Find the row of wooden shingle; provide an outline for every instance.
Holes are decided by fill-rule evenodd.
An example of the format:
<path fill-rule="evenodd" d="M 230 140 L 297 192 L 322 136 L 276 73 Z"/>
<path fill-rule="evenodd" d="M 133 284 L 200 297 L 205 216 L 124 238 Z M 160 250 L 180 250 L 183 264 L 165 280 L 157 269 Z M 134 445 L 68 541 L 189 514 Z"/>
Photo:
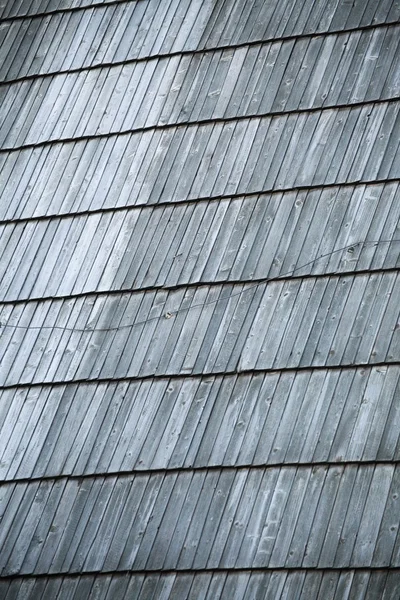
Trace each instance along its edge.
<path fill-rule="evenodd" d="M 18 578 L 11 580 L 0 580 L 0 595 L 3 600 L 80 600 L 88 598 L 99 600 L 169 600 L 185 599 L 208 600 L 359 600 L 398 600 L 398 592 L 400 584 L 400 572 L 383 570 L 373 571 L 364 570 L 326 571 L 299 570 L 273 571 L 217 571 L 194 573 L 142 574 L 88 575 L 65 577 Z"/>
<path fill-rule="evenodd" d="M 4 59 L 1 70 L 1 79 L 11 79 L 29 74 L 54 72 L 85 67 L 106 62 L 110 63 L 161 54 L 232 45 L 276 38 L 343 30 L 398 21 L 400 14 L 398 3 L 394 0 L 381 0 L 378 5 L 375 0 L 352 4 L 344 0 L 334 2 L 309 0 L 299 3 L 292 0 L 274 0 L 263 5 L 253 0 L 221 0 L 217 2 L 210 0 L 171 0 L 163 2 L 151 2 L 147 0 L 120 2 L 104 6 L 34 18 L 35 13 L 76 5 L 91 4 L 87 0 L 71 2 L 54 2 L 33 0 L 30 7 L 26 0 L 10 0 L 0 13 L 0 18 L 14 14 L 32 14 L 33 18 L 3 23 L 0 35 Z"/>
<path fill-rule="evenodd" d="M 305 38 L 203 54 L 177 56 L 101 69 L 32 80 L 0 87 L 3 117 L 0 122 L 0 143 L 2 147 L 16 147 L 45 141 L 112 133 L 155 126 L 210 119 L 220 119 L 347 104 L 400 97 L 400 26 L 315 38 Z"/>
<path fill-rule="evenodd" d="M 80 211 L 109 207 L 162 202 L 176 202 L 194 198 L 285 189 L 293 187 L 381 179 L 399 176 L 400 168 L 399 136 L 400 126 L 400 101 L 354 108 L 328 109 L 314 112 L 271 117 L 243 119 L 199 125 L 184 126 L 56 144 L 0 153 L 1 175 L 4 185 L 0 200 L 0 218 L 5 219 Z"/>
<path fill-rule="evenodd" d="M 42 301 L 3 306 L 1 312 L 0 377 L 1 385 L 85 379 L 130 377 L 153 375 L 217 373 L 226 371 L 365 364 L 400 361 L 399 297 L 400 291 L 400 276 L 396 271 L 370 274 L 310 278 L 259 284 L 215 285 L 165 290 L 72 298 L 67 300 Z"/>
<path fill-rule="evenodd" d="M 92 6 L 98 6 L 102 4 L 106 5 L 111 3 L 145 1 L 147 0 L 0 0 L 0 19 L 11 19 L 13 16 L 19 18 L 30 14 L 34 15 L 42 13 L 51 13 L 55 11 L 73 11 Z"/>
<path fill-rule="evenodd" d="M 400 469 L 397 465 L 365 465 L 230 469 L 114 476 L 77 479 L 63 479 L 1 484 L 0 490 L 0 541 L 2 548 L 0 567 L 2 575 L 125 570 L 287 567 L 395 567 L 400 565 L 399 513 Z"/>
<path fill-rule="evenodd" d="M 360 461 L 385 461 L 400 460 L 398 417 L 399 411 L 399 366 L 264 373 L 243 375 L 98 383 L 88 383 L 3 390 L 0 394 L 0 435 L 2 450 L 0 454 L 0 479 L 4 480 L 140 470 L 169 469 L 214 466 L 231 466 Z"/>
<path fill-rule="evenodd" d="M 400 249 L 400 202 L 399 183 L 373 184 L 233 198 L 216 201 L 202 201 L 90 214 L 77 216 L 6 224 L 0 226 L 0 299 L 11 301 L 19 299 L 63 296 L 98 291 L 138 289 L 142 287 L 184 285 L 189 283 L 260 279 L 270 277 L 386 269 L 398 266 Z"/>

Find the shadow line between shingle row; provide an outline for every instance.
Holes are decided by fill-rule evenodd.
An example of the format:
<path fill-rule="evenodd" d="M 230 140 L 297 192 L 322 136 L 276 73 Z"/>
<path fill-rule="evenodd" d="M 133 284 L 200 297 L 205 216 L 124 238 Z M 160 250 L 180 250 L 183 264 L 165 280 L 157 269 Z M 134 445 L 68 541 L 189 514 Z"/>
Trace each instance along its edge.
<path fill-rule="evenodd" d="M 314 34 L 310 33 L 295 34 L 286 36 L 271 37 L 233 44 L 225 45 L 220 45 L 204 48 L 198 48 L 194 50 L 184 50 L 165 53 L 161 53 L 123 60 L 102 62 L 90 65 L 68 69 L 63 69 L 41 73 L 36 73 L 4 80 L 0 80 L 0 88 L 11 84 L 40 79 L 45 79 L 60 75 L 74 74 L 101 69 L 111 68 L 169 58 L 201 55 L 215 53 L 221 51 L 234 50 L 274 43 L 285 42 L 307 39 L 319 38 L 323 38 L 331 36 L 337 36 L 378 29 L 396 27 L 400 26 L 398 21 L 380 23 L 345 29 L 330 31 L 326 31 Z M 28 19 L 39 17 L 44 17 L 50 14 L 57 14 L 57 11 L 50 13 L 43 13 L 38 15 L 0 19 L 0 24 L 5 21 Z M 96 5 L 102 7 L 124 3 L 117 0 L 106 5 L 102 4 Z M 89 7 L 78 7 L 64 12 L 81 11 Z"/>
<path fill-rule="evenodd" d="M 374 368 L 400 366 L 400 361 L 393 361 L 391 362 L 384 361 L 372 363 L 360 363 L 333 365 L 309 365 L 303 366 L 259 369 L 233 370 L 227 371 L 196 373 L 187 373 L 155 374 L 135 376 L 109 377 L 92 379 L 84 378 L 69 380 L 62 380 L 14 383 L 0 386 L 0 392 L 4 390 L 46 387 L 55 387 L 76 385 L 83 384 L 90 384 L 97 385 L 103 383 L 134 382 L 138 381 L 161 380 L 198 379 L 209 377 L 215 378 L 227 376 L 258 374 L 270 374 L 286 372 L 294 373 L 312 371 L 329 371 L 352 370 L 367 368 Z"/>
<path fill-rule="evenodd" d="M 137 133 L 144 133 L 152 131 L 164 131 L 172 129 L 176 129 L 189 128 L 199 126 L 236 122 L 258 120 L 269 117 L 283 117 L 289 115 L 323 113 L 326 111 L 345 109 L 354 109 L 369 106 L 371 106 L 371 110 L 376 106 L 385 104 L 389 105 L 399 103 L 400 97 L 394 97 L 392 98 L 380 99 L 369 101 L 356 102 L 351 104 L 340 104 L 329 106 L 283 111 L 269 112 L 260 114 L 236 116 L 221 118 L 209 118 L 201 120 L 187 121 L 137 128 L 114 132 L 103 133 L 94 135 L 86 135 L 78 137 L 72 137 L 53 139 L 49 139 L 38 142 L 20 145 L 13 147 L 4 147 L 0 148 L 0 154 L 9 154 L 24 150 L 39 148 L 60 144 L 64 144 L 101 139 L 107 139 Z"/>

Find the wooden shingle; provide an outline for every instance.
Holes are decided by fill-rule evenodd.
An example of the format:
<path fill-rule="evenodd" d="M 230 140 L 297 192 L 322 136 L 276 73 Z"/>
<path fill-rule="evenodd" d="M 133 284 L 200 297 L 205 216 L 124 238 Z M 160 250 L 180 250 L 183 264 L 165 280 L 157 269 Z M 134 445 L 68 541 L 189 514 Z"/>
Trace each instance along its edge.
<path fill-rule="evenodd" d="M 0 99 L 0 597 L 9 600 L 175 600 L 265 600 L 397 600 L 400 581 L 399 506 L 400 225 L 399 0 L 268 0 L 165 0 L 0 0 Z"/>

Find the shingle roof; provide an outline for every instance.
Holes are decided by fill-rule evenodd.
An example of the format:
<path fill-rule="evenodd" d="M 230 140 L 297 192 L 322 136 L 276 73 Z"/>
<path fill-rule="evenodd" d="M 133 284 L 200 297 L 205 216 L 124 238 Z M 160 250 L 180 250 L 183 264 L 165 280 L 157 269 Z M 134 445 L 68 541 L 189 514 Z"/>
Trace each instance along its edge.
<path fill-rule="evenodd" d="M 0 598 L 24 600 L 171 600 L 178 599 L 397 600 L 400 580 L 399 494 L 400 299 L 400 151 L 400 3 L 396 0 L 272 0 L 267 2 L 232 0 L 109 0 L 0 0 L 0 98 L 0 529 Z"/>

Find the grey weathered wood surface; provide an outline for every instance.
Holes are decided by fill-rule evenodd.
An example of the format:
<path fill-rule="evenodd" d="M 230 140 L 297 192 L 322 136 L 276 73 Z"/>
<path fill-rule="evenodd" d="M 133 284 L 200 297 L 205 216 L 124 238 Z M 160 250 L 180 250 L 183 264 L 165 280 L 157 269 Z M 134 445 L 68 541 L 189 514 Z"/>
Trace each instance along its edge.
<path fill-rule="evenodd" d="M 130 381 L 13 388 L 1 391 L 0 434 L 4 450 L 0 457 L 0 477 L 5 480 L 44 476 L 73 475 L 139 470 L 202 468 L 208 466 L 238 466 L 288 463 L 393 461 L 400 458 L 398 422 L 399 366 L 275 372 L 258 374 Z"/>
<path fill-rule="evenodd" d="M 19 17 L 32 14 L 34 16 L 38 14 L 51 14 L 58 11 L 73 11 L 80 8 L 101 7 L 102 4 L 116 4 L 122 2 L 126 2 L 126 0 L 1 0 L 0 7 L 1 10 L 0 17 L 4 19 L 9 19 L 13 17 Z M 132 0 L 136 3 L 142 1 L 146 2 L 146 0 Z"/>
<path fill-rule="evenodd" d="M 384 0 L 377 5 L 375 0 L 351 3 L 346 0 L 322 1 L 307 0 L 300 5 L 294 0 L 272 1 L 262 6 L 255 0 L 247 0 L 245 5 L 239 0 L 227 0 L 223 3 L 212 0 L 175 0 L 160 4 L 147 0 L 96 0 L 53 0 L 1 0 L 0 17 L 11 19 L 3 24 L 2 35 L 5 51 L 10 52 L 1 72 L 9 79 L 29 74 L 80 68 L 96 64 L 118 62 L 155 55 L 256 42 L 260 40 L 320 34 L 332 31 L 343 31 L 397 22 L 400 15 L 398 0 Z M 29 38 L 43 36 L 43 45 L 33 54 L 37 41 Z M 33 15 L 32 17 L 12 22 L 11 16 Z M 34 17 L 43 13 L 49 16 Z M 74 10 L 87 6 L 86 10 Z M 62 43 L 59 37 L 63 33 Z"/>
<path fill-rule="evenodd" d="M 4 148 L 64 138 L 74 138 L 199 120 L 233 118 L 239 116 L 312 109 L 400 97 L 400 25 L 361 32 L 305 38 L 198 54 L 177 56 L 70 74 L 56 75 L 50 79 L 39 78 L 0 87 L 5 117 L 0 123 L 0 143 Z"/>
<path fill-rule="evenodd" d="M 7 483 L 2 486 L 1 507 L 2 523 L 0 568 L 2 575 L 92 571 L 183 569 L 318 567 L 400 567 L 400 546 L 397 537 L 399 468 L 392 465 L 371 465 L 280 467 L 189 471 L 87 478 L 48 480 L 31 483 Z"/>
<path fill-rule="evenodd" d="M 0 299 L 5 300 L 52 297 L 113 290 L 182 285 L 201 282 L 262 279 L 266 277 L 297 276 L 308 274 L 330 274 L 337 272 L 390 269 L 398 266 L 400 246 L 400 195 L 398 182 L 387 184 L 372 184 L 246 196 L 218 200 L 135 208 L 118 212 L 106 211 L 69 217 L 6 223 L 0 226 Z M 88 251 L 82 253 L 83 245 Z"/>
<path fill-rule="evenodd" d="M 43 600 L 54 597 L 60 600 L 81 600 L 88 597 L 104 600 L 147 600 L 152 597 L 161 600 L 167 600 L 171 598 L 198 598 L 204 600 L 213 600 L 217 598 L 224 600 L 284 600 L 288 598 L 295 598 L 301 600 L 343 600 L 343 598 L 360 598 L 390 600 L 398 600 L 398 572 L 388 573 L 381 571 L 351 570 L 322 572 L 306 570 L 274 571 L 268 572 L 243 570 L 236 573 L 231 571 L 212 571 L 195 573 L 151 574 L 142 574 L 134 576 L 127 574 L 101 575 L 83 575 L 74 577 L 17 579 L 10 581 L 0 581 L 0 592 L 6 600 L 17 598 L 33 598 Z"/>
<path fill-rule="evenodd" d="M 181 202 L 191 199 L 314 186 L 398 178 L 400 155 L 398 151 L 400 126 L 399 102 L 338 109 L 331 108 L 310 113 L 294 114 L 174 127 L 163 130 L 158 129 L 43 146 L 0 153 L 3 187 L 0 199 L 0 219 L 6 219 L 76 212 L 124 206 Z"/>
<path fill-rule="evenodd" d="M 2 385 L 71 380 L 144 376 L 166 374 L 191 374 L 305 367 L 311 366 L 394 363 L 400 362 L 400 303 L 400 276 L 394 271 L 379 273 L 308 278 L 257 284 L 217 285 L 101 296 L 90 295 L 64 300 L 40 301 L 1 306 L 0 318 L 2 322 L 0 380 Z"/>
<path fill-rule="evenodd" d="M 165 0 L 0 0 L 0 183 L 0 597 L 5 600 L 166 599 L 397 600 L 400 583 L 399 497 L 400 233 L 399 0 L 343 0 Z"/>

